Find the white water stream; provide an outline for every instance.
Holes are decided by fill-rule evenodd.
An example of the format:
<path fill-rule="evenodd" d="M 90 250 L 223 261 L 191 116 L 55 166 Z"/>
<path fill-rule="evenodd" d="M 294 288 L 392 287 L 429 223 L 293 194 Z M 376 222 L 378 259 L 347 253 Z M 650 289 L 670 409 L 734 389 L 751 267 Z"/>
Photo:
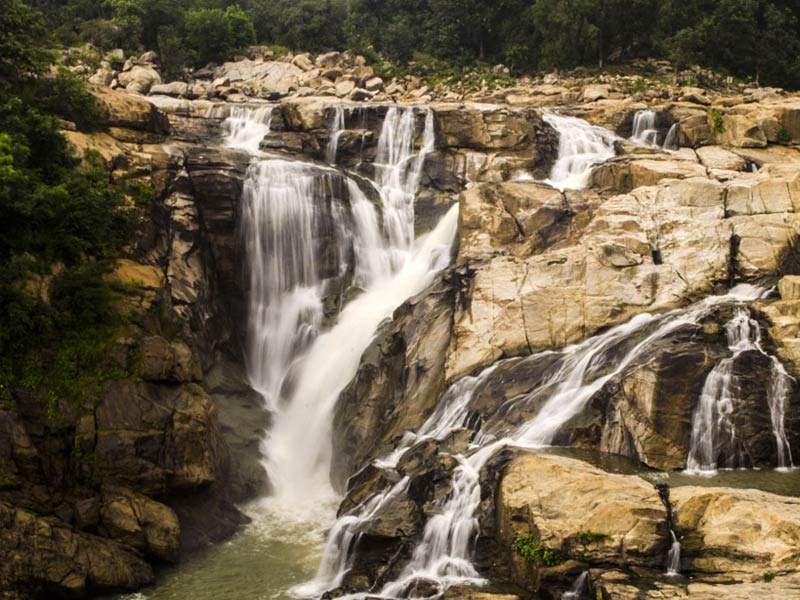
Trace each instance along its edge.
<path fill-rule="evenodd" d="M 614 146 L 617 136 L 609 130 L 592 125 L 582 119 L 560 115 L 552 112 L 545 112 L 543 119 L 555 129 L 559 136 L 559 146 L 557 159 L 546 182 L 559 190 L 583 188 L 588 184 L 592 168 L 615 155 Z"/>
<path fill-rule="evenodd" d="M 632 130 L 632 134 L 630 141 L 640 144 L 650 146 L 657 147 L 658 130 L 655 128 L 656 114 L 654 110 L 648 109 L 646 110 L 637 111 L 634 115 Z"/>
<path fill-rule="evenodd" d="M 773 433 L 776 443 L 778 468 L 792 467 L 792 458 L 784 426 L 785 405 L 790 391 L 792 379 L 778 359 L 765 351 L 762 346 L 760 328 L 757 322 L 751 318 L 746 309 L 741 308 L 725 326 L 726 335 L 730 356 L 720 360 L 707 377 L 693 417 L 692 433 L 686 469 L 690 472 L 713 474 L 718 467 L 723 447 L 733 449 L 737 446 L 737 432 L 732 418 L 737 406 L 740 383 L 734 372 L 735 362 L 743 352 L 755 351 L 771 359 L 770 380 L 767 396 Z M 744 457 L 729 452 L 723 459 L 723 468 L 743 467 Z"/>

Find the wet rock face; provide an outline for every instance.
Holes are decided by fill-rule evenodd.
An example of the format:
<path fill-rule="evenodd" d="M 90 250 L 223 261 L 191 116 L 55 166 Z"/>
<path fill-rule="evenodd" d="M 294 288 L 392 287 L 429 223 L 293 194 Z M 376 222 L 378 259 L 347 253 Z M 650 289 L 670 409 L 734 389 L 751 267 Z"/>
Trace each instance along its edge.
<path fill-rule="evenodd" d="M 332 466 L 333 479 L 342 488 L 348 477 L 385 452 L 404 432 L 415 430 L 421 426 L 445 390 L 444 371 L 444 358 L 450 338 L 450 329 L 453 311 L 454 278 L 452 273 L 445 273 L 422 294 L 410 300 L 396 311 L 392 323 L 384 328 L 364 355 L 356 377 L 340 396 L 334 423 L 334 462 Z"/>

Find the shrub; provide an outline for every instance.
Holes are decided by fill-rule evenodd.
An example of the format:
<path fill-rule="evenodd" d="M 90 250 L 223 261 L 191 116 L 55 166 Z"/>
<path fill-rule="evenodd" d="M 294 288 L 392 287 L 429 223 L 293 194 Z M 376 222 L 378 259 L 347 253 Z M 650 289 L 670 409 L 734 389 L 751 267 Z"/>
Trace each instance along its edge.
<path fill-rule="evenodd" d="M 514 551 L 520 556 L 527 561 L 536 564 L 537 566 L 550 567 L 563 563 L 566 559 L 558 550 L 546 548 L 537 542 L 535 537 L 531 534 L 521 534 L 514 539 L 513 547 Z"/>
<path fill-rule="evenodd" d="M 715 134 L 719 134 L 724 133 L 725 129 L 722 115 L 719 110 L 715 109 L 709 109 L 709 120 L 710 126 L 712 130 Z"/>
<path fill-rule="evenodd" d="M 608 535 L 588 530 L 584 530 L 579 533 L 578 536 L 582 543 L 587 545 L 608 539 Z"/>
<path fill-rule="evenodd" d="M 255 31 L 250 17 L 238 6 L 230 6 L 224 10 L 217 8 L 210 9 L 206 8 L 188 11 L 185 16 L 184 29 L 185 39 L 188 49 L 194 53 L 198 66 L 214 61 L 220 61 L 230 58 L 235 51 L 255 42 Z"/>
<path fill-rule="evenodd" d="M 792 142 L 792 137 L 788 130 L 783 126 L 781 126 L 778 132 L 777 139 L 779 143 L 784 144 L 788 144 Z"/>

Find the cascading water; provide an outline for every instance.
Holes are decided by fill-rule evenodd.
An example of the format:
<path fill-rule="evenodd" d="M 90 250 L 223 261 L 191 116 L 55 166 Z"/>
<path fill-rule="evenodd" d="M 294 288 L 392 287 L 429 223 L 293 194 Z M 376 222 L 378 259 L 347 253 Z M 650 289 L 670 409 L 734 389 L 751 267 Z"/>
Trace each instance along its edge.
<path fill-rule="evenodd" d="M 546 383 L 524 396 L 512 399 L 516 406 L 542 405 L 535 417 L 518 426 L 512 428 L 504 418 L 488 418 L 482 431 L 477 433 L 470 453 L 454 457 L 459 463 L 453 473 L 451 490 L 435 514 L 426 523 L 422 539 L 414 550 L 410 561 L 397 578 L 369 596 L 384 598 L 415 597 L 410 591 L 418 579 L 435 581 L 443 590 L 455 584 L 479 585 L 484 582 L 470 561 L 478 529 L 478 509 L 480 502 L 480 471 L 499 450 L 507 446 L 540 447 L 551 443 L 561 427 L 584 409 L 591 398 L 607 383 L 626 369 L 652 344 L 685 326 L 694 325 L 716 308 L 725 305 L 738 305 L 761 298 L 767 290 L 742 284 L 723 296 L 713 296 L 686 308 L 673 310 L 659 315 L 643 314 L 585 341 L 558 351 L 547 351 L 522 359 L 532 364 L 547 361 Z M 416 442 L 427 437 L 442 439 L 465 423 L 477 391 L 498 365 L 494 365 L 475 377 L 464 378 L 450 387 L 437 407 L 417 434 L 406 434 L 398 450 L 375 464 L 390 467 Z M 301 591 L 317 593 L 341 582 L 352 561 L 351 553 L 357 545 L 360 529 L 375 512 L 375 503 L 401 492 L 402 481 L 355 510 L 338 523 L 328 543 L 328 553 L 340 552 L 338 560 L 325 563 L 330 570 L 320 572 L 316 581 Z"/>
<path fill-rule="evenodd" d="M 591 173 L 592 167 L 614 156 L 614 143 L 617 138 L 611 131 L 592 125 L 581 119 L 546 112 L 542 118 L 557 131 L 559 138 L 559 146 L 557 159 L 551 170 L 549 177 L 545 182 L 560 190 L 581 188 L 587 186 Z"/>
<path fill-rule="evenodd" d="M 655 127 L 656 115 L 656 111 L 648 109 L 635 112 L 633 122 L 632 135 L 629 141 L 639 144 L 651 146 L 657 146 L 658 131 Z"/>
<path fill-rule="evenodd" d="M 295 505 L 313 505 L 319 501 L 335 497 L 329 481 L 332 413 L 340 392 L 355 375 L 361 356 L 380 325 L 406 298 L 419 292 L 430 283 L 437 272 L 449 264 L 457 219 L 457 207 L 452 208 L 428 236 L 413 240 L 413 200 L 425 156 L 433 147 L 433 114 L 427 110 L 421 150 L 415 152 L 416 116 L 412 108 L 401 110 L 393 107 L 388 111 L 379 141 L 375 183 L 382 200 L 382 228 L 372 205 L 354 182 L 337 172 L 298 164 L 280 166 L 289 174 L 285 179 L 269 165 L 275 161 L 263 161 L 259 169 L 273 169 L 258 179 L 258 193 L 247 187 L 245 192 L 266 206 L 265 213 L 304 209 L 312 214 L 302 226 L 288 231 L 281 218 L 244 224 L 254 230 L 253 237 L 262 236 L 281 252 L 262 252 L 266 266 L 250 254 L 250 268 L 273 280 L 263 294 L 253 287 L 250 331 L 256 333 L 258 343 L 251 345 L 250 365 L 255 387 L 271 400 L 274 421 L 261 446 L 275 497 Z M 364 292 L 344 307 L 332 328 L 323 332 L 318 331 L 326 282 L 322 276 L 313 277 L 319 236 L 314 236 L 314 210 L 324 210 L 326 191 L 309 187 L 324 184 L 328 177 L 346 181 L 351 211 L 330 211 L 338 216 L 326 218 L 342 233 L 341 249 L 337 233 L 334 263 L 345 269 L 348 244 L 352 243 L 355 265 L 354 283 Z M 284 270 L 299 269 L 303 277 L 284 276 Z M 304 184 L 303 174 L 310 170 L 312 181 Z M 276 245 L 285 238 L 287 251 Z M 293 208 L 273 208 L 275 203 Z"/>
<path fill-rule="evenodd" d="M 573 583 L 569 591 L 563 593 L 560 600 L 581 600 L 588 591 L 588 571 L 583 571 L 576 579 Z"/>
<path fill-rule="evenodd" d="M 269 134 L 272 117 L 273 107 L 268 105 L 256 109 L 236 106 L 230 107 L 228 117 L 223 123 L 222 127 L 226 147 L 245 150 L 253 154 L 258 153 L 261 141 Z"/>
<path fill-rule="evenodd" d="M 771 378 L 767 396 L 773 431 L 776 441 L 778 466 L 782 468 L 792 464 L 791 454 L 784 427 L 785 404 L 790 390 L 791 378 L 777 358 L 764 351 L 761 345 L 760 326 L 750 316 L 746 309 L 740 308 L 726 326 L 726 337 L 731 356 L 721 360 L 707 376 L 702 392 L 693 416 L 692 432 L 686 470 L 691 472 L 712 473 L 717 469 L 723 448 L 736 448 L 737 434 L 732 418 L 736 406 L 739 383 L 734 371 L 736 361 L 742 353 L 755 350 L 771 360 Z M 725 468 L 741 466 L 744 460 L 734 452 L 730 452 L 723 460 Z"/>
<path fill-rule="evenodd" d="M 681 545 L 674 530 L 670 529 L 671 538 L 672 542 L 668 553 L 666 575 L 672 577 L 680 575 Z"/>
<path fill-rule="evenodd" d="M 677 136 L 678 123 L 674 123 L 670 128 L 665 138 L 664 143 L 662 149 L 667 151 L 671 151 L 676 150 L 679 148 Z"/>
<path fill-rule="evenodd" d="M 335 165 L 338 148 L 339 139 L 345 128 L 345 116 L 343 107 L 338 104 L 333 107 L 333 118 L 328 133 L 328 143 L 326 148 L 325 161 L 332 165 Z"/>

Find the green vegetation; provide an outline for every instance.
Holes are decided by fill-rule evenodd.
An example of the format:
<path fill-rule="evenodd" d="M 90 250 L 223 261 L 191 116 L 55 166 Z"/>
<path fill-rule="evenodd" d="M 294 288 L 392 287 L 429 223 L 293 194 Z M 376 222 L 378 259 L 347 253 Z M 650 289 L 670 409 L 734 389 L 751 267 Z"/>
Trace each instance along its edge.
<path fill-rule="evenodd" d="M 30 0 L 30 4 L 44 13 L 47 22 L 61 43 L 73 45 L 88 41 L 104 49 L 123 47 L 131 51 L 158 50 L 173 76 L 185 65 L 199 66 L 208 61 L 223 60 L 252 42 L 314 52 L 349 48 L 376 63 L 383 59 L 405 65 L 417 52 L 457 66 L 503 63 L 519 71 L 543 71 L 613 63 L 644 57 L 670 60 L 678 69 L 697 64 L 765 84 L 800 88 L 800 4 L 792 0 L 540 0 L 254 0 Z M 25 62 L 11 53 L 10 64 L 24 69 Z"/>
<path fill-rule="evenodd" d="M 716 109 L 710 109 L 708 114 L 710 126 L 712 130 L 715 134 L 719 134 L 724 133 L 725 129 L 722 115 L 720 111 Z"/>
<path fill-rule="evenodd" d="M 769 571 L 768 571 L 763 574 L 763 578 L 764 582 L 768 583 L 772 581 L 773 581 L 776 576 L 776 573 Z"/>
<path fill-rule="evenodd" d="M 603 541 L 610 537 L 605 534 L 600 533 L 589 530 L 579 532 L 578 536 L 582 543 L 588 545 L 593 543 Z"/>
<path fill-rule="evenodd" d="M 52 55 L 41 48 L 47 39 L 41 20 L 17 0 L 0 0 L 0 37 L 4 49 L 12 49 L 14 60 L 0 59 L 0 403 L 13 404 L 20 394 L 40 401 L 51 420 L 57 420 L 61 401 L 75 407 L 96 397 L 98 383 L 118 375 L 110 349 L 125 323 L 114 307 L 119 298 L 131 292 L 107 281 L 105 277 L 136 227 L 138 211 L 136 199 L 147 201 L 148 196 L 137 184 L 118 185 L 110 181 L 108 172 L 97 153 L 88 153 L 81 160 L 73 157 L 60 128 L 61 119 L 72 121 L 79 130 L 92 131 L 103 128 L 102 113 L 78 79 L 64 69 L 50 70 Z"/>
<path fill-rule="evenodd" d="M 516 554 L 517 554 L 527 561 L 543 567 L 549 567 L 556 566 L 562 563 L 567 559 L 557 550 L 547 548 L 538 543 L 533 534 L 522 534 L 517 536 L 513 543 L 513 548 Z"/>
<path fill-rule="evenodd" d="M 792 137 L 789 131 L 783 126 L 781 126 L 778 132 L 777 137 L 777 141 L 782 144 L 788 144 L 792 142 Z"/>

